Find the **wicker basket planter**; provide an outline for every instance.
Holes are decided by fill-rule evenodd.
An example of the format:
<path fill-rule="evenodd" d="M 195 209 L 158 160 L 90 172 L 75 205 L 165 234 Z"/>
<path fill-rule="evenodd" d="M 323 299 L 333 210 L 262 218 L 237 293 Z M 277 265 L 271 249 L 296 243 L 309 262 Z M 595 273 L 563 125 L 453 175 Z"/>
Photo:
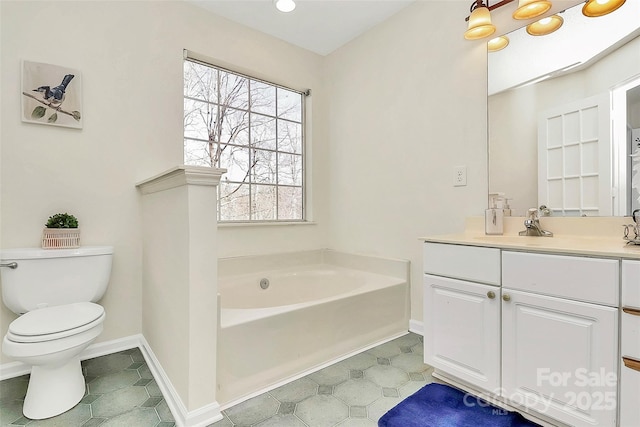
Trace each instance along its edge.
<path fill-rule="evenodd" d="M 42 248 L 49 249 L 59 249 L 76 248 L 80 247 L 80 228 L 46 228 L 43 230 L 42 241 Z"/>

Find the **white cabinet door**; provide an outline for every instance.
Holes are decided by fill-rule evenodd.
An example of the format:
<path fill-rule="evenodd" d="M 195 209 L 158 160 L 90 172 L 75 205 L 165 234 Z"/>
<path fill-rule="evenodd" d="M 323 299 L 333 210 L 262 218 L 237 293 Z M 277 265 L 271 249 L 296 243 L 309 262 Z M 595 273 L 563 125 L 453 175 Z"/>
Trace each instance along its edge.
<path fill-rule="evenodd" d="M 539 295 L 503 288 L 502 293 L 502 381 L 504 397 L 573 426 L 616 426 L 617 320 L 618 312 L 615 308 Z"/>
<path fill-rule="evenodd" d="M 500 384 L 500 311 L 499 288 L 458 280 L 429 275 L 424 275 L 425 362 L 449 374 L 487 391 L 496 392 Z"/>

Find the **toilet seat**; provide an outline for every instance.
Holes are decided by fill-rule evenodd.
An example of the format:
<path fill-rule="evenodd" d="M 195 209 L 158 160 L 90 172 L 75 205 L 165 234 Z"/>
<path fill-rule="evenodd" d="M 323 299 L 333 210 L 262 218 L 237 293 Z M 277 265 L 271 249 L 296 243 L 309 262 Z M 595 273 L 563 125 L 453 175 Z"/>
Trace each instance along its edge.
<path fill-rule="evenodd" d="M 18 343 L 33 343 L 51 341 L 75 335 L 91 329 L 104 320 L 104 307 L 90 302 L 83 302 L 43 308 L 31 311 L 19 317 L 10 324 L 6 337 L 10 341 Z"/>

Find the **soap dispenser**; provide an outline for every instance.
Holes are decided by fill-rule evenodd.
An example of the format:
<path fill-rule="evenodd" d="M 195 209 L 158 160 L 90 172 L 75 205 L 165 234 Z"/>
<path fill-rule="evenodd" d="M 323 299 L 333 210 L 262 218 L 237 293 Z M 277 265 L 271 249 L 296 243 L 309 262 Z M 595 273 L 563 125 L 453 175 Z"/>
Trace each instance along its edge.
<path fill-rule="evenodd" d="M 509 200 L 513 200 L 509 198 L 505 198 L 504 201 L 504 205 L 503 212 L 505 217 L 510 216 L 512 216 L 512 210 L 510 207 Z"/>
<path fill-rule="evenodd" d="M 501 193 L 489 193 L 489 207 L 485 212 L 485 234 L 490 235 L 503 235 L 504 211 L 504 200 Z"/>

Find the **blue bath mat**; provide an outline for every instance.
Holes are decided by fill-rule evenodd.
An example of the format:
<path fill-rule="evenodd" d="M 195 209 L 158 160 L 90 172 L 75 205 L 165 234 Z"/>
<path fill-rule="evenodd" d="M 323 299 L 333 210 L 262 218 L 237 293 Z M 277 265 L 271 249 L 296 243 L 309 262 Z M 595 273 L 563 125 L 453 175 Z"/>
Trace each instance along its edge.
<path fill-rule="evenodd" d="M 539 427 L 538 425 L 527 420 L 519 413 L 506 411 L 491 405 L 470 395 L 465 399 L 466 393 L 446 385 L 432 383 L 424 387 L 398 404 L 379 419 L 378 427 L 478 427 L 485 426 L 508 427 Z"/>

